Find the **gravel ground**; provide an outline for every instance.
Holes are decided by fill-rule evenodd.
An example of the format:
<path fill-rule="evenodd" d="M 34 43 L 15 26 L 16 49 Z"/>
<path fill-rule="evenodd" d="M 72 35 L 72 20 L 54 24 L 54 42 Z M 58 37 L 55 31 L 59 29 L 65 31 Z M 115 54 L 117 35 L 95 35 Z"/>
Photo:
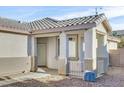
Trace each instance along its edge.
<path fill-rule="evenodd" d="M 4 87 L 124 87 L 124 72 L 123 74 L 124 68 L 110 68 L 108 72 L 108 73 L 103 76 L 99 78 L 98 78 L 96 82 L 91 82 L 83 81 L 82 79 L 70 77 L 65 77 L 56 75 L 52 75 L 48 77 L 41 78 L 28 80 L 21 82 L 19 82 L 3 86 Z"/>

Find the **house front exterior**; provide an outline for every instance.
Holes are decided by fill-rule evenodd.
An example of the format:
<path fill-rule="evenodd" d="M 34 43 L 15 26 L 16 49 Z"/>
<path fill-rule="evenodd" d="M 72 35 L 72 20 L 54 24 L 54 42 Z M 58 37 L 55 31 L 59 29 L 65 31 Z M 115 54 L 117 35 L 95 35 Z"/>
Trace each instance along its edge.
<path fill-rule="evenodd" d="M 5 19 L 0 21 L 1 22 L 0 43 L 1 41 L 0 50 L 1 50 L 0 57 L 0 75 L 10 74 L 14 73 L 23 72 L 36 71 L 38 67 L 42 67 L 43 66 L 47 67 L 51 69 L 57 69 L 59 74 L 67 75 L 74 71 L 80 71 L 84 72 L 88 70 L 92 70 L 96 72 L 98 76 L 106 72 L 108 68 L 109 64 L 109 50 L 113 47 L 109 47 L 109 45 L 115 43 L 116 45 L 119 41 L 116 39 L 109 36 L 108 36 L 111 31 L 112 31 L 107 19 L 104 14 L 98 14 L 100 15 L 96 15 L 84 17 L 65 20 L 57 20 L 49 18 L 46 18 L 28 23 L 21 23 L 16 21 Z"/>

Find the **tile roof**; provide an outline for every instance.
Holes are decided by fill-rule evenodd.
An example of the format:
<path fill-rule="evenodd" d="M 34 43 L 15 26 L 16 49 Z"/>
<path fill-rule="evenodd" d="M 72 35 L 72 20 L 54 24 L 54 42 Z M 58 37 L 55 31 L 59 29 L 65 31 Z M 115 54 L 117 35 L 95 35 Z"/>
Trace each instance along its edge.
<path fill-rule="evenodd" d="M 6 18 L 4 18 L 0 17 L 0 27 L 13 29 L 17 29 L 25 31 L 29 30 L 30 26 L 26 23 L 22 23 L 19 21 L 14 20 Z"/>
<path fill-rule="evenodd" d="M 34 21 L 25 23 L 18 21 L 10 19 L 5 18 L 1 18 L 0 16 L 0 30 L 3 30 L 1 29 L 6 28 L 12 31 L 12 30 L 16 31 L 17 30 L 21 30 L 19 31 L 25 32 L 36 31 L 49 30 L 53 28 L 57 28 L 68 27 L 80 25 L 84 24 L 88 24 L 88 23 L 90 24 L 95 23 L 96 25 L 100 23 L 106 19 L 105 15 L 103 14 L 98 14 L 100 15 L 95 15 L 83 17 L 73 18 L 74 19 L 61 20 L 57 20 L 50 18 L 46 18 L 39 20 Z"/>
<path fill-rule="evenodd" d="M 54 28 L 63 27 L 73 26 L 78 25 L 90 23 L 90 24 L 94 23 L 98 24 L 102 22 L 102 21 L 106 19 L 105 15 L 103 14 L 98 14 L 100 15 L 95 15 L 83 17 L 76 18 L 64 20 L 57 20 L 50 18 L 46 18 L 39 20 L 34 21 L 29 23 L 30 25 L 32 30 L 41 30 Z"/>

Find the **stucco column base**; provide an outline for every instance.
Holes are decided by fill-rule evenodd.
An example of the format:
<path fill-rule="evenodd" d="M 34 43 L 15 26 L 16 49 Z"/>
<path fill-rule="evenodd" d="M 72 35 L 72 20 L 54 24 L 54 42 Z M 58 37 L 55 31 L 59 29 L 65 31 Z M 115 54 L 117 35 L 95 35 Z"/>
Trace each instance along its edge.
<path fill-rule="evenodd" d="M 88 70 L 91 71 L 96 70 L 96 65 L 93 63 L 95 63 L 95 59 L 84 59 L 84 64 L 83 68 L 84 72 Z"/>
<path fill-rule="evenodd" d="M 69 67 L 68 63 L 64 60 L 66 59 L 60 59 L 60 60 L 58 64 L 58 74 L 63 75 L 68 75 L 69 71 Z"/>
<path fill-rule="evenodd" d="M 109 64 L 109 59 L 106 57 L 97 57 L 97 62 L 98 62 L 97 66 L 98 64 L 97 72 L 98 70 L 98 69 L 102 69 L 103 72 L 101 73 L 106 73 L 108 70 L 109 65 L 108 62 Z"/>
<path fill-rule="evenodd" d="M 31 68 L 31 56 L 28 56 L 27 58 L 25 71 L 24 73 L 26 73 L 30 72 Z"/>
<path fill-rule="evenodd" d="M 38 68 L 37 69 L 37 64 L 36 55 L 35 57 L 31 57 L 31 72 L 36 72 Z"/>

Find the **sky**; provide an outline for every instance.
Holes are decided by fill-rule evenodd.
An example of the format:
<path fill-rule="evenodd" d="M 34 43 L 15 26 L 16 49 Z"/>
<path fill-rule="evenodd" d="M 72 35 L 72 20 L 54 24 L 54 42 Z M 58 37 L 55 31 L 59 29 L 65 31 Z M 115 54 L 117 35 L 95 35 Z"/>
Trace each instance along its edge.
<path fill-rule="evenodd" d="M 1 6 L 0 9 L 0 16 L 2 17 L 9 18 L 25 22 L 28 22 L 43 18 L 48 17 L 60 20 L 67 19 L 71 18 L 80 17 L 91 15 L 95 15 L 95 8 L 97 8 L 99 14 L 101 13 L 105 13 L 106 17 L 108 18 L 109 22 L 112 27 L 113 30 L 119 30 L 124 29 L 124 7 L 118 6 L 119 7 L 115 6 L 116 7 L 112 6 L 111 7 L 107 6 L 29 6 L 31 7 L 27 6 L 28 7 L 21 6 L 17 7 L 19 6 L 13 6 L 15 7 L 10 6 L 6 7 L 8 6 Z"/>

